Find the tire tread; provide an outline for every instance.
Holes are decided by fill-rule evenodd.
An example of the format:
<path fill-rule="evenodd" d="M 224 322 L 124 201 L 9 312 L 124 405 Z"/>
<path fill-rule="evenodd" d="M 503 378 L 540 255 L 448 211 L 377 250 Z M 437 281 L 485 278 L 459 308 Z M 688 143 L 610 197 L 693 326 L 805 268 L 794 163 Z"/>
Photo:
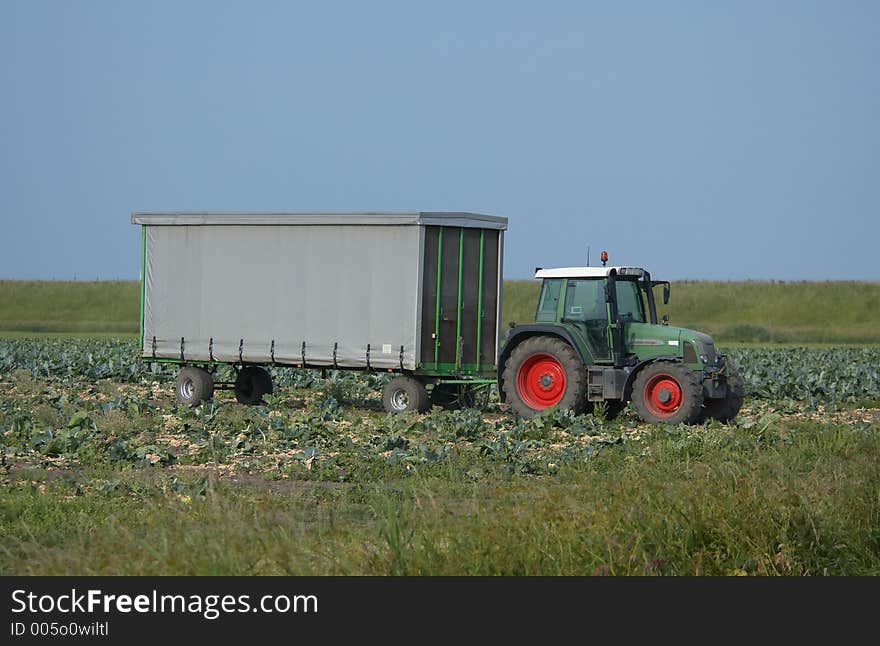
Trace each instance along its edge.
<path fill-rule="evenodd" d="M 570 409 L 579 414 L 583 411 L 586 404 L 586 370 L 580 357 L 570 345 L 557 337 L 542 335 L 527 338 L 517 345 L 509 355 L 502 372 L 503 387 L 507 402 L 519 416 L 529 418 L 542 412 L 529 406 L 520 398 L 517 388 L 517 372 L 526 358 L 537 353 L 544 353 L 552 355 L 561 363 L 566 374 L 566 391 L 556 407 L 560 409 Z"/>
<path fill-rule="evenodd" d="M 680 363 L 666 360 L 661 360 L 649 364 L 640 371 L 633 382 L 632 395 L 632 404 L 639 417 L 644 421 L 650 423 L 656 423 L 677 424 L 681 423 L 690 424 L 698 422 L 701 416 L 703 403 L 702 385 L 695 372 L 689 369 Z M 661 373 L 669 374 L 675 377 L 682 389 L 684 400 L 680 408 L 670 417 L 664 418 L 656 416 L 648 409 L 643 397 L 645 387 L 650 378 Z"/>

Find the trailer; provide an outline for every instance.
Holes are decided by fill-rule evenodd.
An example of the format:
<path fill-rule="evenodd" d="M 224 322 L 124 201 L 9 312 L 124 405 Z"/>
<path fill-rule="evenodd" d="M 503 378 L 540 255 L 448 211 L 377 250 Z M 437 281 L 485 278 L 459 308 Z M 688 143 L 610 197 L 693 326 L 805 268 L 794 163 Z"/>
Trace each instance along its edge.
<path fill-rule="evenodd" d="M 384 371 L 396 374 L 383 391 L 383 402 L 388 412 L 425 411 L 434 403 L 453 406 L 470 404 L 476 388 L 496 382 L 499 356 L 503 241 L 507 218 L 466 212 L 234 213 L 196 212 L 134 212 L 130 220 L 142 229 L 142 289 L 140 327 L 140 351 L 146 361 L 181 365 L 175 391 L 179 401 L 193 407 L 211 398 L 216 387 L 233 389 L 240 403 L 256 404 L 273 389 L 267 366 L 330 370 Z M 235 382 L 215 382 L 216 367 L 226 365 L 234 368 Z"/>

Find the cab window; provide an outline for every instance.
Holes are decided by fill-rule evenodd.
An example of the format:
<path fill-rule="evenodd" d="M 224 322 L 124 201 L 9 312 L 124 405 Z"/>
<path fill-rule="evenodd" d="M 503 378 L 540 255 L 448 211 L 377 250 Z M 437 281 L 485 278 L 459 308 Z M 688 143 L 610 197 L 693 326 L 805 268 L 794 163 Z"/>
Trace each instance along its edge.
<path fill-rule="evenodd" d="M 557 311 L 563 280 L 561 279 L 545 279 L 542 286 L 541 294 L 535 320 L 538 322 L 555 322 L 557 319 Z"/>
<path fill-rule="evenodd" d="M 604 288 L 605 280 L 569 280 L 566 292 L 565 319 L 573 321 L 585 321 L 606 320 L 606 306 Z"/>
<path fill-rule="evenodd" d="M 640 291 L 636 282 L 631 280 L 617 280 L 615 284 L 617 298 L 618 312 L 622 319 L 638 322 L 645 322 L 645 310 Z"/>

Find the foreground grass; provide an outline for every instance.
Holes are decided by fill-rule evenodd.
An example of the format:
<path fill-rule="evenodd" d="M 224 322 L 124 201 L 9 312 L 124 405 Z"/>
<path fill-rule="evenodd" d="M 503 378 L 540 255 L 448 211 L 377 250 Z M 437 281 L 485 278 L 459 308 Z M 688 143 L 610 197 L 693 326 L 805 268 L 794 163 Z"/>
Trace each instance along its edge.
<path fill-rule="evenodd" d="M 38 471 L 12 472 L 0 493 L 0 570 L 5 574 L 627 574 L 880 574 L 880 431 L 876 425 L 793 421 L 760 424 L 748 429 L 728 427 L 660 428 L 637 447 L 621 443 L 580 462 L 562 465 L 554 475 L 526 476 L 489 461 L 477 465 L 465 456 L 415 468 L 408 476 L 353 484 L 286 482 L 257 479 L 226 483 L 207 472 L 173 472 L 167 469 L 93 470 L 56 476 Z"/>

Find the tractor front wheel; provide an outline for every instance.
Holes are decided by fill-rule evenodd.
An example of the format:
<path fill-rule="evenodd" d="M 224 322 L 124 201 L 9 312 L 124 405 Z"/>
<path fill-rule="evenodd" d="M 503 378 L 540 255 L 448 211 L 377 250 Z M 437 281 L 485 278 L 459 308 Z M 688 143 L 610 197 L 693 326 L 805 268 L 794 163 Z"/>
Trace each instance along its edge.
<path fill-rule="evenodd" d="M 586 389 L 585 368 L 578 354 L 569 344 L 558 338 L 547 336 L 535 336 L 525 340 L 514 348 L 506 362 L 502 375 L 504 394 L 511 407 L 519 416 L 529 418 L 551 407 L 580 413 L 584 410 Z"/>
<path fill-rule="evenodd" d="M 658 361 L 643 368 L 636 377 L 633 384 L 632 399 L 635 410 L 642 420 L 649 423 L 690 424 L 699 420 L 702 412 L 703 399 L 701 383 L 696 373 L 681 364 L 668 361 Z"/>

